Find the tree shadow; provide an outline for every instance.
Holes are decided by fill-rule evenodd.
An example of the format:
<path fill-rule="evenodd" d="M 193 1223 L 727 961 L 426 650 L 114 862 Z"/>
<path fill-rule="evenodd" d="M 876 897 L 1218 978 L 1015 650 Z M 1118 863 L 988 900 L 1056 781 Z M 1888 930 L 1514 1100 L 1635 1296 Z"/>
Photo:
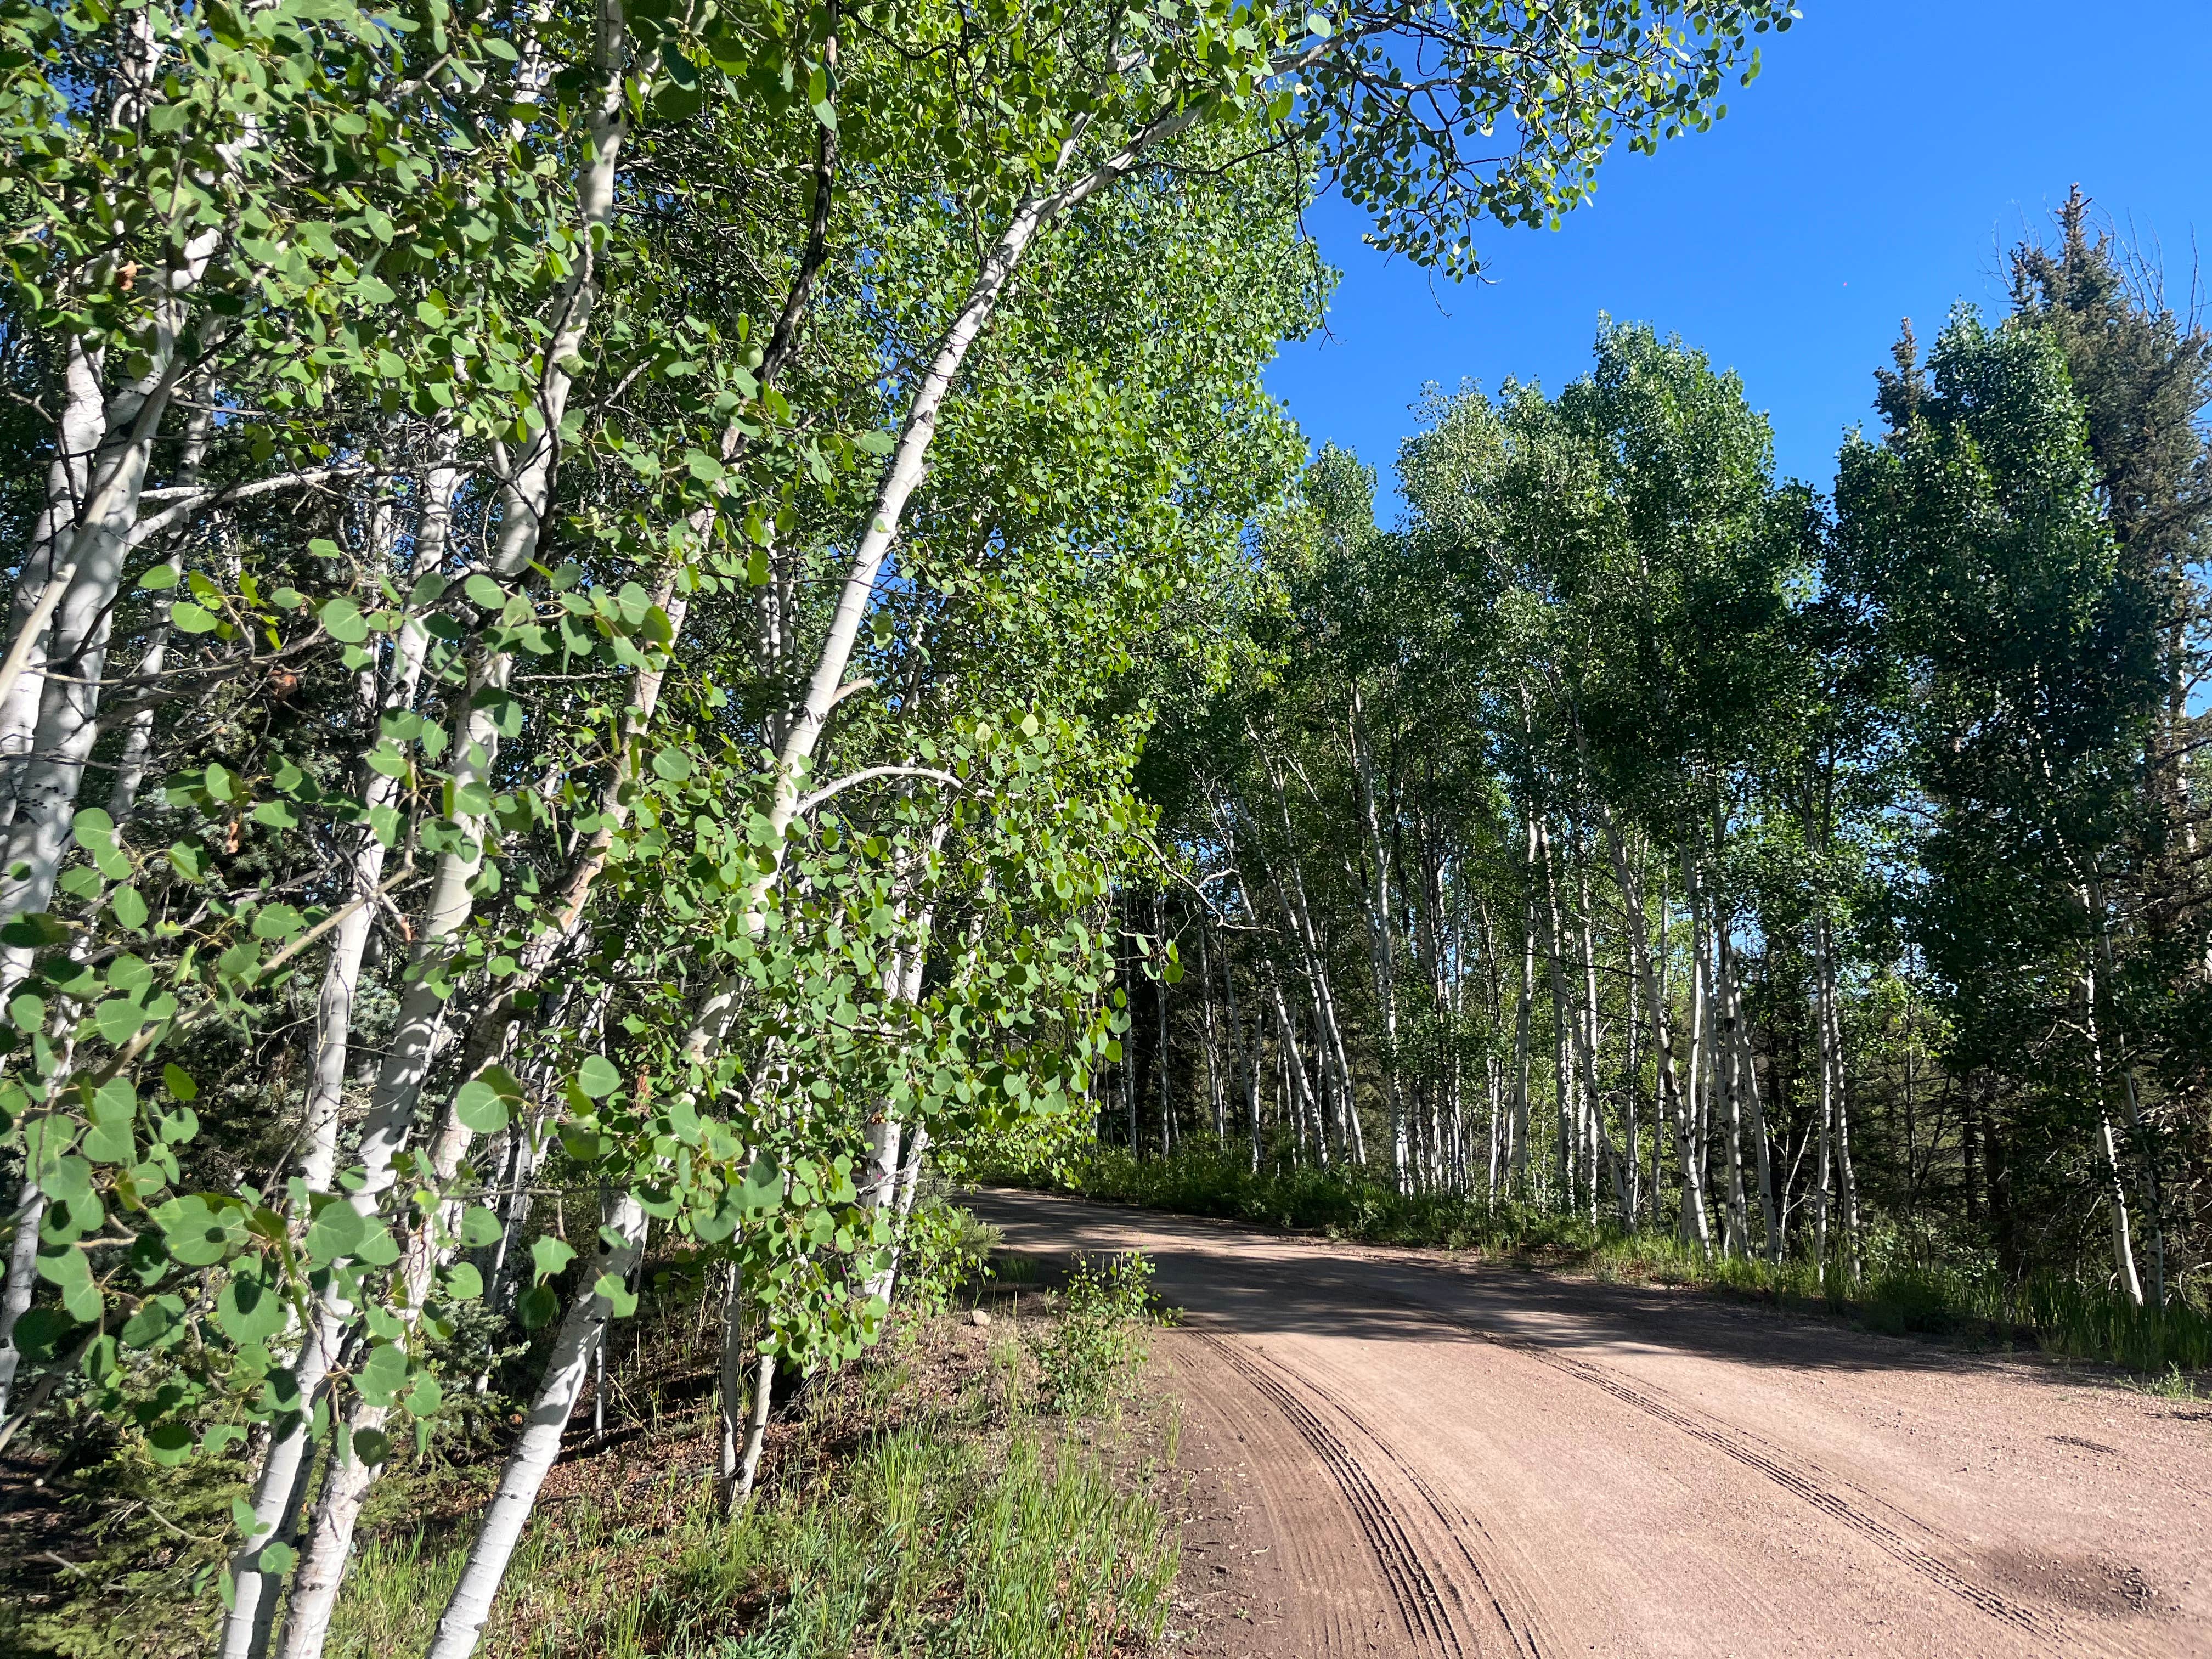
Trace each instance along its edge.
<path fill-rule="evenodd" d="M 1720 1291 L 1582 1278 L 1493 1261 L 1455 1259 L 1438 1253 L 1260 1231 L 1240 1224 L 1002 1188 L 966 1194 L 961 1201 L 1005 1233 L 1004 1250 L 1044 1262 L 1066 1254 L 1109 1254 L 1140 1247 L 1155 1265 L 1154 1290 L 1163 1302 L 1181 1308 L 1190 1323 L 1253 1335 L 1293 1334 L 1419 1343 L 1479 1340 L 1564 1351 L 1593 1360 L 1674 1354 L 1784 1370 L 1990 1372 L 2040 1382 L 2120 1384 L 2126 1375 L 2114 1367 L 2055 1359 L 2035 1350 L 1972 1352 L 1922 1335 L 1891 1335 L 1853 1326 L 1844 1318 Z"/>

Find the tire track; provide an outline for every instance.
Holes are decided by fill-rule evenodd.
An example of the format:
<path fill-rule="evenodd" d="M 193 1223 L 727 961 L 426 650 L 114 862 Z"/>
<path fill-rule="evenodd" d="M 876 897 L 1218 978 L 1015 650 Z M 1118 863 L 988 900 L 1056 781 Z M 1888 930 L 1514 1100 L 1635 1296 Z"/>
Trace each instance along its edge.
<path fill-rule="evenodd" d="M 1332 1390 L 1310 1377 L 1302 1379 L 1304 1386 L 1357 1428 L 1431 1510 L 1478 1583 L 1517 1658 L 1540 1659 L 1542 1650 L 1531 1599 L 1496 1559 L 1502 1553 L 1481 1521 L 1437 1491 L 1412 1465 L 1401 1459 L 1387 1443 Z M 1468 1540 L 1479 1536 L 1486 1549 L 1480 1555 Z M 1279 1363 L 1261 1353 L 1257 1358 L 1282 1370 Z"/>
<path fill-rule="evenodd" d="M 1531 1620 L 1516 1626 L 1486 1568 L 1462 1534 L 1463 1528 L 1481 1529 L 1444 1502 L 1400 1461 L 1369 1427 L 1324 1390 L 1268 1358 L 1210 1332 L 1192 1330 L 1291 1425 L 1323 1463 L 1348 1503 L 1392 1596 L 1407 1634 L 1417 1651 L 1443 1659 L 1475 1659 L 1496 1649 L 1464 1627 L 1458 1611 L 1471 1605 L 1487 1607 L 1515 1659 L 1540 1659 Z M 1405 1477 L 1448 1532 L 1480 1588 L 1472 1595 L 1439 1562 L 1431 1564 L 1378 1485 L 1342 1437 L 1299 1395 L 1302 1389 L 1317 1395 L 1376 1449 L 1395 1472 Z"/>
<path fill-rule="evenodd" d="M 1494 1346 L 1511 1350 L 1595 1389 L 1732 1459 L 1854 1532 L 1936 1587 L 2006 1626 L 2068 1653 L 2093 1651 L 2136 1659 L 2151 1650 L 2023 1604 L 1974 1579 L 1846 1496 L 1840 1488 L 1852 1484 L 1747 1431 L 1674 1404 L 1605 1366 L 1556 1352 L 1540 1344 L 1515 1338 L 1403 1297 L 1391 1297 L 1404 1307 L 1429 1316 Z M 1948 1543 L 1939 1532 L 1868 1492 L 1866 1497 L 1898 1514 L 1933 1538 Z M 1951 1547 L 1961 1555 L 1971 1553 L 1953 1542 Z"/>

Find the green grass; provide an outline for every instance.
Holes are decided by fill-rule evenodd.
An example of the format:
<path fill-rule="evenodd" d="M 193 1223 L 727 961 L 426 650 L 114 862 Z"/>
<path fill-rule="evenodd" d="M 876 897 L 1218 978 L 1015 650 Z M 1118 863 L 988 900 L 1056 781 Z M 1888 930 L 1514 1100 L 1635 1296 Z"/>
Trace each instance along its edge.
<path fill-rule="evenodd" d="M 695 1473 L 647 1478 L 591 1498 L 542 1505 L 519 1553 L 481 1652 L 536 1659 L 662 1655 L 733 1659 L 841 1659 L 855 1653 L 934 1659 L 1102 1659 L 1158 1640 L 1180 1559 L 1176 1531 L 1159 1499 L 1157 1467 L 1140 1456 L 1146 1423 L 1121 1410 L 1127 1387 L 1106 1403 L 1107 1422 L 1036 1416 L 1026 1402 L 1037 1392 L 1021 1342 L 1002 1339 L 984 1372 L 951 1397 L 902 1413 L 918 1358 L 891 1354 L 815 1401 L 799 1435 L 780 1452 L 779 1478 L 750 1511 L 731 1517 L 716 1508 L 709 1482 Z M 422 1646 L 460 1567 L 470 1528 L 465 1523 L 392 1529 L 361 1546 L 328 1650 L 332 1659 L 374 1659 Z"/>
<path fill-rule="evenodd" d="M 1672 1233 L 1632 1233 L 1535 1206 L 1446 1193 L 1400 1194 L 1383 1183 L 1342 1171 L 1250 1170 L 1249 1148 L 1195 1140 L 1167 1160 L 1134 1158 L 1123 1148 L 1100 1148 L 1062 1188 L 1085 1196 L 1370 1243 L 1472 1251 L 1627 1281 L 1676 1284 L 1747 1295 L 1845 1316 L 1876 1331 L 2002 1343 L 2024 1337 L 2059 1358 L 2116 1364 L 2144 1376 L 2212 1369 L 2212 1312 L 2180 1300 L 2164 1309 L 2139 1309 L 2112 1291 L 2053 1273 L 2010 1279 L 1986 1261 L 1928 1258 L 1886 1235 L 1869 1240 L 1868 1274 L 1858 1285 L 1810 1261 L 1703 1257 Z M 1019 1171 L 1000 1170 L 990 1177 L 1038 1185 Z"/>

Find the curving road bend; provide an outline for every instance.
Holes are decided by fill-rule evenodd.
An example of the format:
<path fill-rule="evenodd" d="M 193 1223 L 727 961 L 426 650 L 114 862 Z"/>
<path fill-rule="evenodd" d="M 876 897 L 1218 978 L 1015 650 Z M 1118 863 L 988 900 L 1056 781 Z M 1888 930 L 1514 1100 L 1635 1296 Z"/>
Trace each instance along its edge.
<path fill-rule="evenodd" d="M 1339 1656 L 1736 1655 L 2212 1655 L 2212 1406 L 2134 1393 L 2044 1362 L 1967 1356 L 1712 1297 L 1460 1262 L 1438 1255 L 1322 1243 L 1027 1193 L 994 1189 L 963 1200 L 1005 1232 L 1007 1249 L 1042 1257 L 1141 1248 L 1157 1263 L 1157 1291 L 1187 1318 L 1155 1344 L 1189 1424 L 1183 1458 L 1232 1495 L 1237 1524 L 1188 1552 L 1185 1580 L 1219 1574 L 1231 1616 L 1206 1650 L 1279 1659 Z"/>

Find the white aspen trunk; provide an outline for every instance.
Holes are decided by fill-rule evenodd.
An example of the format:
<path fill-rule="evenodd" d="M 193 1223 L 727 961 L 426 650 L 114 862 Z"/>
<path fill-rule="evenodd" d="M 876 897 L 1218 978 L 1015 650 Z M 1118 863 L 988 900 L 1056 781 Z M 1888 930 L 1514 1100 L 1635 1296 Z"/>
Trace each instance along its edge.
<path fill-rule="evenodd" d="M 1152 936 L 1161 963 L 1153 977 L 1158 1044 L 1154 1071 L 1158 1093 L 1161 1157 L 1165 1160 L 1175 1149 L 1170 1079 L 1170 1043 L 1167 981 L 1165 974 L 1167 944 L 1163 898 L 1156 893 L 1152 899 Z"/>
<path fill-rule="evenodd" d="M 933 904 L 926 906 L 918 913 L 915 939 L 893 962 L 896 981 L 889 988 L 895 1002 L 908 1007 L 919 1001 L 934 912 Z M 901 1127 L 886 1107 L 881 1116 L 882 1128 L 874 1132 L 882 1146 L 872 1142 L 872 1178 L 863 1202 L 870 1210 L 892 1200 L 899 1168 Z M 896 1291 L 899 1237 L 902 1231 L 903 1209 L 894 1215 L 894 1236 L 881 1268 L 871 1275 L 864 1286 L 866 1296 L 880 1297 L 888 1307 Z M 908 1164 L 918 1164 L 927 1137 L 926 1123 L 917 1123 L 908 1139 Z M 935 854 L 951 828 L 950 818 L 941 820 L 933 830 L 930 851 Z"/>
<path fill-rule="evenodd" d="M 1694 1130 L 1693 1113 L 1676 1071 L 1671 1024 L 1645 932 L 1642 890 L 1608 810 L 1600 802 L 1598 809 L 1628 920 L 1628 942 L 1650 1012 L 1662 1111 L 1668 1111 L 1674 1124 L 1682 1189 L 1682 1234 L 1703 1254 L 1711 1254 L 1711 1243 L 1700 1171 L 1690 1140 Z M 1653 1202 L 1657 1205 L 1657 1182 L 1655 1176 Z"/>
<path fill-rule="evenodd" d="M 2142 1307 L 2145 1299 L 2134 1251 L 2125 1183 L 2104 1089 L 2104 1057 L 2096 1014 L 2095 973 L 2094 969 L 2083 975 L 2085 1016 L 2096 1083 L 2100 1146 L 2106 1161 L 2110 1188 L 2108 1201 L 2112 1214 L 2115 1278 L 2133 1306 Z"/>
<path fill-rule="evenodd" d="M 249 1500 L 259 1532 L 232 1555 L 233 1595 L 222 1626 L 222 1659 L 255 1659 L 267 1650 L 278 1588 L 277 1577 L 259 1570 L 261 1546 L 284 1539 L 284 1522 L 299 1510 L 307 1474 L 310 1417 L 337 1345 L 342 1321 L 349 1311 L 325 1297 L 292 1364 L 301 1413 L 271 1432 Z M 374 922 L 373 907 L 362 903 L 339 921 L 319 994 L 316 1050 L 302 1115 L 301 1176 L 311 1192 L 328 1193 L 335 1174 L 339 1119 L 350 1039 L 350 1017 L 362 961 Z M 418 575 L 442 562 L 450 499 L 459 475 L 447 464 L 428 473 L 416 526 Z M 368 698 L 369 714 L 408 707 L 413 699 L 429 635 L 410 616 L 398 641 L 390 696 Z M 382 880 L 386 848 L 364 828 L 354 850 L 351 892 L 356 897 L 373 892 Z M 388 805 L 398 798 L 398 782 L 363 765 L 358 777 L 368 805 Z M 361 1472 L 343 1484 L 358 1480 L 365 1492 L 368 1476 Z"/>
<path fill-rule="evenodd" d="M 371 907 L 362 905 L 343 921 L 335 934 L 319 995 L 315 1060 L 303 1117 L 302 1177 L 312 1192 L 328 1192 L 336 1170 L 338 1121 L 351 1038 L 351 1013 L 374 915 Z M 416 579 L 436 571 L 447 557 L 452 503 L 462 475 L 454 464 L 458 436 L 449 430 L 441 435 L 440 457 L 423 474 L 410 573 Z M 413 705 L 430 638 L 419 617 L 410 612 L 401 629 L 381 693 L 371 700 L 371 714 L 405 710 Z M 363 829 L 354 851 L 350 891 L 356 896 L 371 892 L 381 883 L 388 850 L 380 838 Z M 398 781 L 363 764 L 357 775 L 365 806 L 390 806 L 398 797 Z"/>
<path fill-rule="evenodd" d="M 1218 1051 L 1218 1038 L 1214 1020 L 1211 957 L 1205 914 L 1201 908 L 1198 919 L 1198 939 L 1200 958 L 1201 1024 L 1209 1091 L 1214 1121 L 1214 1136 L 1217 1143 L 1226 1143 L 1227 1094 Z"/>
<path fill-rule="evenodd" d="M 1623 1105 L 1628 1187 L 1628 1230 L 1632 1233 L 1643 1224 L 1644 1191 L 1639 1139 L 1639 1100 L 1641 1086 L 1641 1068 L 1638 1042 L 1639 1032 L 1638 983 L 1632 970 L 1625 978 L 1626 1012 L 1623 1031 L 1626 1054 L 1626 1085 Z"/>
<path fill-rule="evenodd" d="M 1539 821 L 1533 840 L 1544 876 L 1546 907 L 1542 914 L 1544 953 L 1553 1006 L 1555 1162 L 1559 1181 L 1558 1206 L 1571 1211 L 1575 1207 L 1573 1143 L 1577 1136 L 1571 1120 L 1577 1092 L 1575 1053 L 1579 1045 L 1580 1021 L 1574 1016 L 1560 953 L 1561 915 L 1548 831 Z"/>
<path fill-rule="evenodd" d="M 1371 751 L 1364 731 L 1364 705 L 1356 684 L 1352 696 L 1350 741 L 1373 879 L 1368 891 L 1370 946 L 1376 1007 L 1382 1024 L 1381 1067 L 1392 1144 L 1393 1176 L 1396 1190 L 1403 1194 L 1411 1188 L 1411 1146 L 1398 1063 L 1398 1032 L 1392 915 L 1389 894 L 1389 866 L 1382 833 Z"/>
<path fill-rule="evenodd" d="M 36 1182 L 27 1174 L 21 1183 L 10 1221 L 14 1229 L 4 1288 L 0 1288 L 0 1424 L 5 1424 L 21 1358 L 12 1334 L 19 1319 L 30 1307 L 35 1291 L 39 1231 L 47 1200 Z"/>
<path fill-rule="evenodd" d="M 1841 1098 L 1840 1060 L 1833 1007 L 1836 994 L 1826 918 L 1820 917 L 1814 921 L 1816 1018 L 1820 1060 L 1821 1112 L 1814 1188 L 1815 1254 L 1825 1277 L 1830 1259 L 1831 1214 L 1834 1187 L 1835 1127 Z"/>
<path fill-rule="evenodd" d="M 364 1499 L 380 1468 L 349 1453 L 341 1460 L 335 1452 L 313 1512 L 309 1545 L 295 1575 L 281 1654 L 283 1659 L 315 1659 L 322 1651 L 351 1549 L 354 1530 Z M 346 1419 L 348 1443 L 367 1431 L 382 1432 L 390 1409 L 358 1401 Z"/>
<path fill-rule="evenodd" d="M 916 1199 L 919 1179 L 932 1138 L 927 1121 L 918 1123 L 908 1139 L 908 1146 L 901 1176 L 893 1224 L 892 1267 L 894 1288 L 896 1272 L 902 1256 L 905 1231 Z"/>
<path fill-rule="evenodd" d="M 173 265 L 155 277 L 166 289 L 153 310 L 146 372 L 106 399 L 103 436 L 88 469 L 88 490 L 70 526 L 53 543 L 52 576 L 0 666 L 0 710 L 9 707 L 46 625 L 45 665 L 29 757 L 21 775 L 4 859 L 0 859 L 0 918 L 44 910 L 51 901 L 85 766 L 99 733 L 97 714 L 112 619 L 152 451 L 177 383 L 191 366 L 180 354 L 185 295 L 198 283 L 224 233 L 221 227 L 199 232 Z M 0 973 L 0 988 L 11 988 L 30 970 L 31 951 L 9 949 Z"/>
<path fill-rule="evenodd" d="M 1686 891 L 1692 915 L 1693 963 L 1693 1061 L 1703 1059 L 1706 1097 L 1718 1107 L 1723 1122 L 1727 1183 L 1723 1249 L 1724 1255 L 1750 1255 L 1740 1103 L 1735 1064 L 1735 1047 L 1718 977 L 1722 949 L 1717 910 L 1704 888 L 1698 863 L 1686 836 L 1683 854 Z"/>
<path fill-rule="evenodd" d="M 587 114 L 588 156 L 575 181 L 580 235 L 574 265 L 560 303 L 557 327 L 544 349 L 538 399 L 542 419 L 501 494 L 502 514 L 492 566 L 495 577 L 513 580 L 535 558 L 550 510 L 562 426 L 573 383 L 569 364 L 579 363 L 599 291 L 599 247 L 613 213 L 619 160 L 626 131 L 625 84 L 630 52 L 622 0 L 599 0 L 595 66 L 600 89 Z M 475 882 L 485 855 L 486 819 L 457 818 L 464 841 L 440 854 L 389 1048 L 372 1100 L 360 1154 L 367 1178 L 355 1201 L 374 1205 L 389 1181 L 389 1165 L 410 1133 L 447 1004 L 435 984 L 435 972 L 472 913 Z M 454 791 L 490 780 L 500 738 L 495 711 L 474 706 L 483 692 L 502 693 L 511 671 L 511 657 L 500 652 L 482 665 L 462 702 L 453 739 Z"/>
<path fill-rule="evenodd" d="M 2125 1051 L 2124 1036 L 2116 1034 L 2115 1041 L 2123 1044 L 2117 1071 L 2120 1084 L 2124 1118 L 2130 1141 L 2141 1163 L 2139 1178 L 2142 1206 L 2152 1236 L 2152 1285 L 2149 1295 L 2151 1304 L 2163 1309 L 2166 1303 L 2166 1228 L 2154 1151 L 2148 1139 L 2139 1100 L 2133 1060 Z M 2100 1120 L 2106 1116 L 2102 1080 L 2106 1066 L 2102 1031 L 2115 1022 L 2100 1021 L 2096 1012 L 2097 992 L 2117 982 L 2118 972 L 2108 909 L 2100 876 L 2096 873 L 2093 856 L 2091 873 L 2081 890 L 2081 900 L 2093 924 L 2103 977 L 2091 976 L 2090 1018 L 2099 1085 Z M 2138 1279 L 2133 1296 L 2140 1306 L 2143 1293 Z M 2108 1122 L 2103 1134 L 2109 1144 L 2112 1138 Z M 2110 990 L 2103 992 L 2109 1007 Z M 2108 1144 L 2108 1155 L 2117 1156 Z"/>
<path fill-rule="evenodd" d="M 10 660 L 21 658 L 16 677 L 0 702 L 0 829 L 13 823 L 23 767 L 37 724 L 47 651 L 48 622 L 66 586 L 68 576 L 55 581 L 78 514 L 88 496 L 93 460 L 105 436 L 106 416 L 102 355 L 86 353 L 81 340 L 73 335 L 65 342 L 62 391 L 63 409 L 56 427 L 56 453 L 49 466 L 46 499 L 31 532 L 15 589 L 9 636 Z"/>
<path fill-rule="evenodd" d="M 757 1362 L 750 1421 L 733 1494 L 732 1507 L 740 1508 L 750 1503 L 754 1492 L 764 1443 L 765 1430 L 771 1407 L 773 1384 L 778 1367 L 778 1356 L 773 1352 L 763 1354 Z"/>
<path fill-rule="evenodd" d="M 1236 993 L 1234 963 L 1225 945 L 1222 952 L 1222 974 L 1228 1025 L 1231 1037 L 1237 1085 L 1244 1095 L 1249 1140 L 1250 1169 L 1255 1176 L 1259 1171 L 1262 1132 L 1257 1031 L 1248 1046 Z"/>
<path fill-rule="evenodd" d="M 1533 1066 L 1532 1026 L 1537 942 L 1537 922 L 1535 876 L 1538 828 L 1533 810 L 1524 810 L 1525 830 L 1522 865 L 1523 884 L 1522 971 L 1515 1018 L 1515 1087 L 1508 1149 L 1511 1178 L 1516 1197 L 1527 1198 L 1528 1146 Z"/>
<path fill-rule="evenodd" d="M 738 1492 L 744 1438 L 744 1409 L 743 1395 L 744 1316 L 743 1273 L 740 1265 L 734 1260 L 727 1265 L 720 1364 L 718 1382 L 720 1440 L 718 1467 L 718 1493 L 724 1510 L 733 1510 L 738 1504 Z"/>
<path fill-rule="evenodd" d="M 151 746 L 156 710 L 149 705 L 136 711 L 128 722 L 107 807 L 111 818 L 119 826 L 133 815 Z M 191 488 L 198 482 L 213 426 L 212 382 L 205 374 L 194 377 L 195 404 L 189 416 L 175 479 L 180 487 Z M 164 562 L 172 574 L 172 586 L 159 592 L 146 645 L 136 671 L 136 678 L 149 681 L 165 668 L 176 578 L 181 575 L 183 536 L 172 531 L 170 556 Z"/>
<path fill-rule="evenodd" d="M 1286 1065 L 1296 1089 L 1297 1100 L 1302 1109 L 1311 1115 L 1316 1127 L 1320 1164 L 1325 1170 L 1330 1164 L 1326 1133 L 1321 1131 L 1320 1109 L 1314 1094 L 1296 1038 L 1296 1034 L 1272 960 L 1268 962 L 1267 976 Z"/>
<path fill-rule="evenodd" d="M 1726 1018 L 1733 1038 L 1735 1059 L 1747 1106 L 1755 1154 L 1765 1254 L 1771 1263 L 1780 1264 L 1783 1237 L 1778 1214 L 1773 1178 L 1771 1139 L 1757 1074 L 1756 1059 L 1734 966 L 1734 952 L 1725 922 L 1719 931 L 1719 978 Z"/>
<path fill-rule="evenodd" d="M 608 1280 L 625 1281 L 641 1253 L 646 1214 L 635 1194 L 625 1192 L 615 1202 L 590 1270 L 562 1324 L 523 1434 L 508 1456 L 497 1489 L 428 1650 L 428 1659 L 467 1659 L 477 1644 L 506 1570 L 553 1463 L 590 1364 L 612 1315 L 612 1302 L 596 1287 Z"/>

